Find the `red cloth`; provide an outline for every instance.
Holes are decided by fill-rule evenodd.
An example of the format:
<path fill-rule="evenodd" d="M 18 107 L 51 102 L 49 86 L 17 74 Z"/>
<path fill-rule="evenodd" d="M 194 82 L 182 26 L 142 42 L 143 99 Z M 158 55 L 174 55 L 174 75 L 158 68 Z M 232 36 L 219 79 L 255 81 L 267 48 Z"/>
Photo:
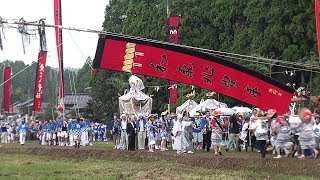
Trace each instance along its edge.
<path fill-rule="evenodd" d="M 211 125 L 214 126 L 216 126 L 216 118 L 213 118 L 211 121 Z"/>
<path fill-rule="evenodd" d="M 93 64 L 94 68 L 108 69 L 121 71 L 160 78 L 188 84 L 213 91 L 235 98 L 264 110 L 272 108 L 277 110 L 278 114 L 282 114 L 287 113 L 288 108 L 291 101 L 294 90 L 282 83 L 253 70 L 215 56 L 186 48 L 130 38 L 110 35 L 105 35 L 99 39 L 97 51 Z M 127 60 L 123 58 L 129 58 L 132 64 L 124 65 Z M 126 52 L 130 52 L 133 50 L 134 54 L 127 56 Z"/>
<path fill-rule="evenodd" d="M 280 118 L 276 118 L 276 122 L 283 126 L 284 125 L 285 125 L 284 121 Z"/>
<path fill-rule="evenodd" d="M 172 16 L 168 18 L 168 41 L 171 43 L 178 44 L 179 32 L 179 21 L 180 17 L 178 16 Z M 172 87 L 174 88 L 170 88 L 170 96 L 169 103 L 176 103 L 178 99 L 178 88 L 176 87 Z M 178 83 L 174 81 L 169 81 L 169 85 L 173 85 Z"/>
<path fill-rule="evenodd" d="M 57 27 L 55 27 L 56 39 L 56 43 L 58 59 L 59 69 L 59 98 L 60 102 L 63 100 L 64 96 L 64 88 L 63 69 L 63 44 L 62 33 L 62 29 Z M 54 0 L 54 22 L 56 26 L 61 26 L 62 24 L 61 5 L 61 0 Z"/>
<path fill-rule="evenodd" d="M 34 111 L 39 112 L 41 112 L 42 103 L 44 90 L 45 80 L 46 60 L 47 56 L 47 52 L 41 51 L 40 51 L 38 55 L 38 61 L 36 77 L 34 95 L 34 105 L 33 107 Z"/>
<path fill-rule="evenodd" d="M 176 103 L 178 99 L 178 88 L 173 86 L 170 88 L 170 101 L 169 99 L 171 105 L 171 103 Z M 171 83 L 176 83 L 172 81 L 168 82 L 172 85 Z"/>

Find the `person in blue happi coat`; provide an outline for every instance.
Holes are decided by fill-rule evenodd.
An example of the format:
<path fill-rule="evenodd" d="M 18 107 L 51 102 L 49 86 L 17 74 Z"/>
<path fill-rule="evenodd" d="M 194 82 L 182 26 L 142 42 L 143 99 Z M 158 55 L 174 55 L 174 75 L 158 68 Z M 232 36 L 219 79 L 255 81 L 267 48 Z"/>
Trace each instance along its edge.
<path fill-rule="evenodd" d="M 24 121 L 22 121 L 22 122 L 18 128 L 19 136 L 20 144 L 23 145 L 25 144 L 26 136 L 28 128 Z"/>
<path fill-rule="evenodd" d="M 74 134 L 75 144 L 75 148 L 79 148 L 80 146 L 81 139 L 81 135 L 84 129 L 85 125 L 81 120 L 80 118 L 77 118 L 76 122 L 75 120 L 74 129 Z"/>

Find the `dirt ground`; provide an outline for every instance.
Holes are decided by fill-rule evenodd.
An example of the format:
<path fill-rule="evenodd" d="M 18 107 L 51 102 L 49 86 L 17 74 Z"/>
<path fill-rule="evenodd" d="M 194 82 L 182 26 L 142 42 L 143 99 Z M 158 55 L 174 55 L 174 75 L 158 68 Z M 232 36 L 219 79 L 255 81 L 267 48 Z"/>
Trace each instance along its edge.
<path fill-rule="evenodd" d="M 272 159 L 272 155 L 265 159 L 260 159 L 258 153 L 246 152 L 230 152 L 226 153 L 222 156 L 214 156 L 212 152 L 211 153 L 199 151 L 194 154 L 187 154 L 177 155 L 172 151 L 167 151 L 163 152 L 157 151 L 154 153 L 150 153 L 146 150 L 142 151 L 135 151 L 131 152 L 122 150 L 115 150 L 110 148 L 96 147 L 83 147 L 79 149 L 75 149 L 71 147 L 55 147 L 41 146 L 37 144 L 35 145 L 28 145 L 24 146 L 12 145 L 7 145 L 0 147 L 0 152 L 6 154 L 12 154 L 21 153 L 31 155 L 44 156 L 52 158 L 72 158 L 80 161 L 87 158 L 94 158 L 102 160 L 104 159 L 109 160 L 141 162 L 146 162 L 159 160 L 168 161 L 180 164 L 182 167 L 185 166 L 199 167 L 219 169 L 229 170 L 248 171 L 257 173 L 262 172 L 270 174 L 278 175 L 282 174 L 296 176 L 296 175 L 310 177 L 320 178 L 320 159 L 306 159 L 302 160 L 295 158 Z"/>

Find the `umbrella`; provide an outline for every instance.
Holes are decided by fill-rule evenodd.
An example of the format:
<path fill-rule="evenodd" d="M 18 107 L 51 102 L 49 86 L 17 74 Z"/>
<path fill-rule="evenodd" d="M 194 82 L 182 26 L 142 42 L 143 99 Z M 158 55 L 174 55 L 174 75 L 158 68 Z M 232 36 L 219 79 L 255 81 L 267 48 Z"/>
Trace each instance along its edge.
<path fill-rule="evenodd" d="M 244 114 L 248 114 L 252 112 L 252 110 L 250 108 L 246 107 L 240 107 L 237 106 L 232 108 L 236 113 Z"/>
<path fill-rule="evenodd" d="M 223 112 L 222 113 L 222 115 L 226 116 L 230 116 L 234 114 L 235 112 L 233 109 L 229 108 L 222 107 L 215 110 Z"/>

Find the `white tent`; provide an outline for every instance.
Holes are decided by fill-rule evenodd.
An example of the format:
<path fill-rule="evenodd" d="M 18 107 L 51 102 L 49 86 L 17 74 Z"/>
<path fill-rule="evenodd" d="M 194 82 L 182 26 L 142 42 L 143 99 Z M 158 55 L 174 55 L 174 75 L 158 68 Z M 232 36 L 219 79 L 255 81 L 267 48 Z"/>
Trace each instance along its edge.
<path fill-rule="evenodd" d="M 195 107 L 199 104 L 197 103 L 193 100 L 189 99 L 186 101 L 181 105 L 176 108 L 176 114 L 181 114 L 185 111 L 189 112 Z"/>
<path fill-rule="evenodd" d="M 222 112 L 222 115 L 226 116 L 230 116 L 234 114 L 235 112 L 233 109 L 229 108 L 222 107 L 220 108 L 214 109 Z"/>
<path fill-rule="evenodd" d="M 219 102 L 220 106 L 220 108 L 228 108 L 227 104 L 222 102 Z"/>
<path fill-rule="evenodd" d="M 148 95 L 141 91 L 145 88 L 141 79 L 133 75 L 129 78 L 130 89 L 129 93 L 122 95 L 124 96 L 119 97 L 119 108 L 120 114 L 128 114 L 128 115 L 132 114 L 137 115 L 141 113 L 142 114 L 146 116 L 150 114 L 151 114 L 152 104 L 152 98 L 148 96 Z"/>
<path fill-rule="evenodd" d="M 236 106 L 232 108 L 236 113 L 246 114 L 250 114 L 252 111 L 250 108 L 246 107 L 240 107 Z"/>
<path fill-rule="evenodd" d="M 221 107 L 225 107 L 226 105 L 225 103 L 221 103 L 214 99 L 210 99 L 204 100 L 202 99 L 200 103 L 201 104 L 199 104 L 194 108 L 190 111 L 190 115 L 193 116 L 197 111 L 202 112 L 213 110 L 214 110 Z"/>

